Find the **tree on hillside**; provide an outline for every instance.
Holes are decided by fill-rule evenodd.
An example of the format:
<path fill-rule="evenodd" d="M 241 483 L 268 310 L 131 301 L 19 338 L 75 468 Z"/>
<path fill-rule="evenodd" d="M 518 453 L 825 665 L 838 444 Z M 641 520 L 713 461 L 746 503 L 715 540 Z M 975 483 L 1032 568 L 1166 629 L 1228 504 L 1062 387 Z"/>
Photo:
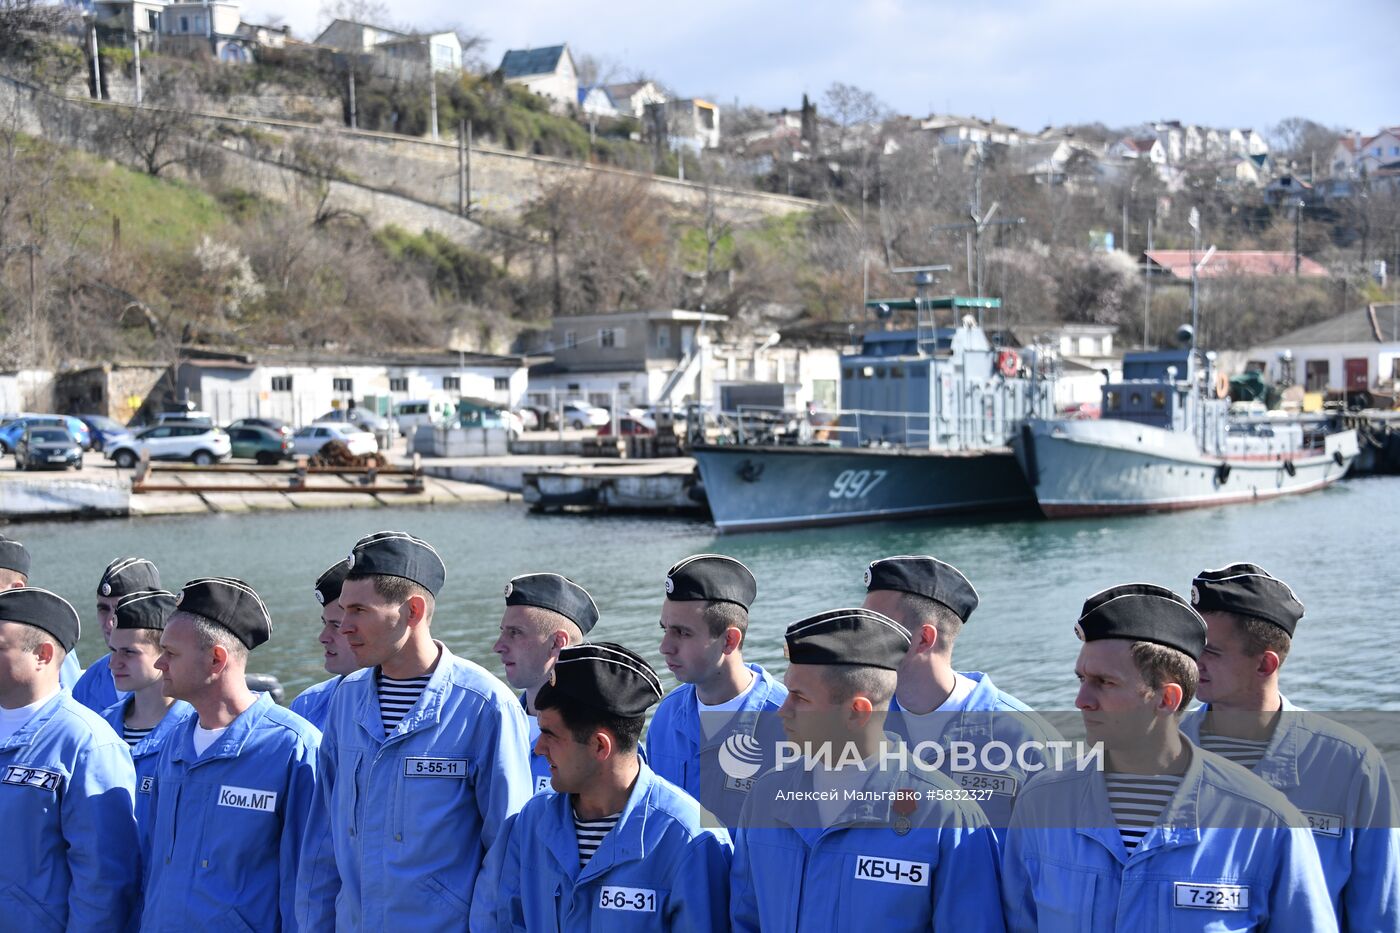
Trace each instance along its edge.
<path fill-rule="evenodd" d="M 147 174 L 158 177 L 171 166 L 200 162 L 204 151 L 198 141 L 199 131 L 192 112 L 196 107 L 192 91 L 173 75 L 164 71 L 152 71 L 147 78 L 143 106 L 135 107 L 125 106 L 112 108 L 105 117 L 109 134 L 116 139 L 120 146 Z"/>
<path fill-rule="evenodd" d="M 549 263 L 548 279 L 553 314 L 583 313 L 645 306 L 674 300 L 676 289 L 675 241 L 669 226 L 670 208 L 656 196 L 644 177 L 614 177 L 593 172 L 587 176 L 549 185 L 524 211 L 524 225 L 543 236 Z"/>
<path fill-rule="evenodd" d="M 1341 131 L 1303 117 L 1295 116 L 1283 120 L 1272 128 L 1269 135 L 1272 153 L 1277 163 L 1291 166 L 1294 171 L 1312 176 L 1313 172 L 1325 176 Z"/>

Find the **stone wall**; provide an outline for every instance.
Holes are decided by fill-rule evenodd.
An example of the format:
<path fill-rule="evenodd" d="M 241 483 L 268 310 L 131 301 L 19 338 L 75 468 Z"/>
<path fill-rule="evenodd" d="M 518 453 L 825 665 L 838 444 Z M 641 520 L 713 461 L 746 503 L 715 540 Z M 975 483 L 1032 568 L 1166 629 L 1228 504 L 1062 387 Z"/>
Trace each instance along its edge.
<path fill-rule="evenodd" d="M 473 217 L 458 215 L 458 150 L 455 142 L 439 142 L 247 116 L 196 114 L 217 142 L 204 144 L 208 157 L 204 171 L 216 174 L 222 182 L 286 204 L 305 198 L 320 183 L 297 165 L 292 153 L 296 141 L 330 142 L 338 152 L 342 179 L 329 182 L 328 206 L 361 216 L 372 228 L 393 224 L 415 232 L 431 230 L 477 248 L 498 235 L 485 218 L 515 216 L 538 195 L 557 184 L 602 179 L 649 185 L 655 194 L 680 208 L 700 209 L 710 195 L 724 220 L 741 224 L 814 208 L 816 202 L 792 197 L 704 185 L 612 168 L 482 147 L 473 147 L 470 168 Z M 123 154 L 113 148 L 102 125 L 105 115 L 129 105 L 61 97 L 0 75 L 0 120 L 59 144 L 121 161 Z"/>

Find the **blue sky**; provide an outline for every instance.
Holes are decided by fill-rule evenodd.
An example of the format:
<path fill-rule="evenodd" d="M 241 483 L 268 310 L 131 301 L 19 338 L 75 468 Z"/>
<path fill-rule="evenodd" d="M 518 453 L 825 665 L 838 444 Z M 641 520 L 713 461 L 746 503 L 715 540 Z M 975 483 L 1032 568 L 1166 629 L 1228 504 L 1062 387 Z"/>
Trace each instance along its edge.
<path fill-rule="evenodd" d="M 869 0 L 717 0 L 689 4 L 616 0 L 603 4 L 538 0 L 474 5 L 455 0 L 403 0 L 390 4 L 395 19 L 423 26 L 454 23 L 489 40 L 486 58 L 495 63 L 506 48 L 569 43 L 572 48 L 618 66 L 621 79 L 640 72 L 657 78 L 681 94 L 772 108 L 797 105 L 804 91 L 816 98 L 835 80 L 872 90 L 895 111 L 919 116 L 934 110 L 993 117 L 1033 130 L 1050 123 L 1091 122 L 1124 125 L 1160 118 L 1266 130 L 1284 116 L 1299 115 L 1364 132 L 1400 122 L 1400 59 L 1392 50 L 1400 31 L 1399 0 L 1274 0 L 1266 4 L 1233 0 Z M 303 38 L 315 37 L 320 0 L 244 0 L 245 19 L 281 16 Z"/>

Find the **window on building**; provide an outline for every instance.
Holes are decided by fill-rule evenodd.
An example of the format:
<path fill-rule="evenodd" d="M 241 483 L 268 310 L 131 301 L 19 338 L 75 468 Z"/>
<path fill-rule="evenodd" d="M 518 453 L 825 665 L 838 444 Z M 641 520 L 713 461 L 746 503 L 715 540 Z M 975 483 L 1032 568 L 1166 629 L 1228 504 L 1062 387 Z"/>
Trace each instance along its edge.
<path fill-rule="evenodd" d="M 510 385 L 509 377 L 501 377 L 494 377 L 493 386 L 496 391 L 509 391 Z"/>
<path fill-rule="evenodd" d="M 1323 391 L 1328 387 L 1330 376 L 1329 360 L 1308 360 L 1305 365 L 1305 391 Z"/>
<path fill-rule="evenodd" d="M 333 378 L 332 383 L 333 391 L 339 393 L 353 393 L 353 378 Z"/>
<path fill-rule="evenodd" d="M 581 387 L 579 383 L 568 383 L 567 386 L 567 391 L 572 394 L 575 394 L 579 392 Z"/>
<path fill-rule="evenodd" d="M 391 392 L 404 393 L 408 392 L 408 381 L 407 377 L 390 377 L 389 382 L 389 388 Z"/>
<path fill-rule="evenodd" d="M 615 345 L 615 331 L 610 328 L 603 328 L 598 331 L 598 341 L 600 346 L 606 348 L 613 348 Z"/>
<path fill-rule="evenodd" d="M 610 393 L 601 393 L 596 392 L 588 394 L 588 398 L 589 404 L 601 408 L 610 408 L 612 401 L 612 397 Z"/>
<path fill-rule="evenodd" d="M 445 391 L 456 391 L 460 392 L 461 388 L 461 380 L 459 376 L 444 376 L 442 379 L 442 389 Z"/>
<path fill-rule="evenodd" d="M 621 393 L 630 393 L 631 389 L 631 385 L 630 381 L 622 381 L 618 383 L 618 391 Z"/>
<path fill-rule="evenodd" d="M 151 32 L 159 31 L 160 17 L 158 12 L 152 11 L 147 11 L 148 27 Z"/>
<path fill-rule="evenodd" d="M 283 376 L 273 376 L 271 379 L 271 390 L 275 392 L 291 392 L 293 387 L 293 377 L 288 374 Z"/>
<path fill-rule="evenodd" d="M 564 338 L 563 342 L 566 349 L 572 349 L 577 347 L 577 336 L 575 331 L 569 330 L 564 332 Z"/>
<path fill-rule="evenodd" d="M 181 15 L 180 20 L 180 31 L 183 33 L 189 33 L 189 17 Z"/>
<path fill-rule="evenodd" d="M 656 348 L 664 350 L 669 349 L 670 339 L 670 328 L 666 326 L 657 327 L 656 336 Z"/>

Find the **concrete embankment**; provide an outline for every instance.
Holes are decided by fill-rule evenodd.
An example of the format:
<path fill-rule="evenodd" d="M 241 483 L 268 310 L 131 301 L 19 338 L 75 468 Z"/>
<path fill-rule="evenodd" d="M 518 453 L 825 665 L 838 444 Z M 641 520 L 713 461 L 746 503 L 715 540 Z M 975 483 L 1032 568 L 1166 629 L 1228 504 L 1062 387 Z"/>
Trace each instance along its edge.
<path fill-rule="evenodd" d="M 416 505 L 448 505 L 510 501 L 512 494 L 486 485 L 425 475 L 420 491 L 405 492 L 389 487 L 366 489 L 358 476 L 320 473 L 302 490 L 291 489 L 287 472 L 222 472 L 217 474 L 172 470 L 154 474 L 161 488 L 157 491 L 137 492 L 132 491 L 131 474 L 108 466 L 90 466 L 81 471 L 61 473 L 0 472 L 0 522 L 9 522 L 112 517 L 358 508 Z"/>

